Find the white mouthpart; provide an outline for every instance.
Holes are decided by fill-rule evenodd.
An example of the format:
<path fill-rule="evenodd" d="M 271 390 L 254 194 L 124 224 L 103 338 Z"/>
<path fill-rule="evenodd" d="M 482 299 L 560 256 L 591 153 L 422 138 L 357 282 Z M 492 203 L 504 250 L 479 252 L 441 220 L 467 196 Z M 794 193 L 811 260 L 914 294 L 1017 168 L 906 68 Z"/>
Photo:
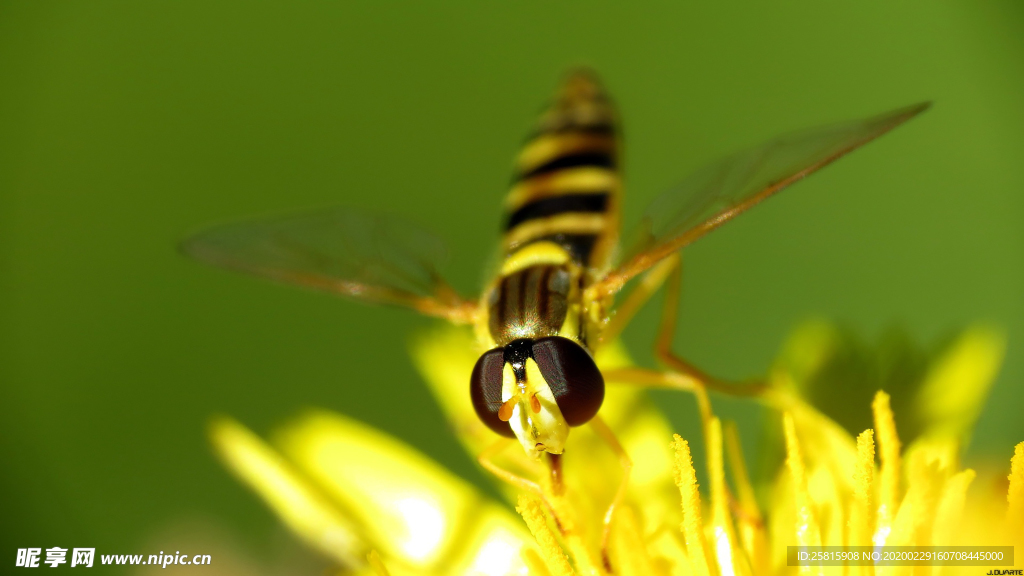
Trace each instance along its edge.
<path fill-rule="evenodd" d="M 531 358 L 526 361 L 526 376 L 525 389 L 521 391 L 510 366 L 506 364 L 504 373 L 502 397 L 504 402 L 516 397 L 516 401 L 509 424 L 527 454 L 538 459 L 543 452 L 558 454 L 563 452 L 569 429 L 554 398 L 535 361 Z M 534 411 L 530 400 L 535 396 L 540 410 Z"/>

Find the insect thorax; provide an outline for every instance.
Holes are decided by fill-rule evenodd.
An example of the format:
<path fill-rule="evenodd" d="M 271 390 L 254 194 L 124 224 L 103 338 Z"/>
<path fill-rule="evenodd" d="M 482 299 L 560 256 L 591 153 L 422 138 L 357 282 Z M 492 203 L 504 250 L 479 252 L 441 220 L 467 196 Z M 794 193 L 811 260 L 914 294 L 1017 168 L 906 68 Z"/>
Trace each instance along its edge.
<path fill-rule="evenodd" d="M 569 298 L 573 281 L 572 274 L 564 265 L 541 264 L 525 268 L 502 277 L 490 293 L 488 305 L 490 335 L 498 346 L 503 346 L 513 340 L 524 338 L 539 338 L 561 334 L 569 314 Z"/>

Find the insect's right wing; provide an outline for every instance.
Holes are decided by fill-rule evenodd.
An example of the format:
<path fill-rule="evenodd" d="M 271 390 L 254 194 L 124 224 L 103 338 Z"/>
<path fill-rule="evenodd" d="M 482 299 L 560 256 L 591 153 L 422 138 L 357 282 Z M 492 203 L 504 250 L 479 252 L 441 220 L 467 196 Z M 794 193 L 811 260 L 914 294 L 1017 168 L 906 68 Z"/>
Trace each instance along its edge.
<path fill-rule="evenodd" d="M 931 103 L 922 103 L 870 118 L 813 129 L 777 138 L 762 145 L 730 156 L 706 166 L 654 200 L 645 213 L 635 233 L 625 239 L 631 241 L 621 260 L 622 264 L 596 285 L 598 292 L 606 294 L 615 293 L 630 279 L 768 197 L 908 120 L 928 108 Z"/>
<path fill-rule="evenodd" d="M 407 306 L 425 314 L 444 318 L 457 323 L 470 322 L 475 311 L 475 304 L 461 300 L 438 273 L 437 267 L 447 254 L 443 243 L 434 235 L 405 221 L 348 208 L 334 209 L 263 220 L 246 221 L 210 228 L 186 239 L 180 246 L 184 253 L 206 263 L 279 281 L 331 292 L 370 302 Z"/>

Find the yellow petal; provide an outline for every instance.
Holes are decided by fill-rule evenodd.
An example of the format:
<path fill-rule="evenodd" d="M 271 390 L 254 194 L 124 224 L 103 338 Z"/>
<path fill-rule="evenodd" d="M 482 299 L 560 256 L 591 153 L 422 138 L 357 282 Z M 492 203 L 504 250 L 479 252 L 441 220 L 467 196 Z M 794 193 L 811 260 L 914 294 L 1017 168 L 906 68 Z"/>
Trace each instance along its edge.
<path fill-rule="evenodd" d="M 371 551 L 367 556 L 367 560 L 370 567 L 377 576 L 391 576 L 389 571 L 380 558 L 376 551 Z"/>
<path fill-rule="evenodd" d="M 472 405 L 469 394 L 469 381 L 474 365 L 484 351 L 478 345 L 471 330 L 438 323 L 416 334 L 410 342 L 410 352 L 415 365 L 426 382 L 458 438 L 474 458 L 499 437 L 479 420 Z"/>
<path fill-rule="evenodd" d="M 521 554 L 523 543 L 530 541 L 517 519 L 503 508 L 485 499 L 465 482 L 410 447 L 372 428 L 350 419 L 323 411 L 307 413 L 280 431 L 277 437 L 282 452 L 360 524 L 366 537 L 388 560 L 390 570 L 396 571 L 391 559 L 396 559 L 411 566 L 442 572 L 496 575 L 526 571 Z"/>
<path fill-rule="evenodd" d="M 805 466 L 809 469 L 825 468 L 842 491 L 851 491 L 853 487 L 853 478 L 857 463 L 857 452 L 856 441 L 845 429 L 809 404 L 785 392 L 778 392 L 770 397 L 770 402 L 778 409 L 787 414 L 800 441 L 800 449 Z M 791 388 L 789 376 L 783 373 L 776 374 L 779 385 Z"/>
<path fill-rule="evenodd" d="M 233 420 L 222 417 L 211 422 L 209 433 L 214 448 L 227 467 L 241 480 L 261 496 L 282 519 L 286 525 L 311 545 L 330 557 L 345 565 L 354 566 L 361 564 L 367 549 L 354 524 L 340 512 L 330 500 L 273 449 L 245 427 Z"/>
<path fill-rule="evenodd" d="M 775 369 L 787 372 L 795 383 L 805 383 L 810 380 L 835 353 L 842 343 L 842 337 L 836 326 L 829 322 L 822 320 L 812 320 L 803 323 L 794 330 L 787 339 L 776 361 Z"/>
<path fill-rule="evenodd" d="M 946 436 L 965 441 L 979 414 L 1003 359 L 1006 344 L 1004 334 L 998 330 L 981 326 L 974 326 L 963 332 L 945 355 L 932 366 L 916 398 L 915 406 L 921 421 L 926 423 L 925 434 Z"/>
<path fill-rule="evenodd" d="M 912 459 L 908 459 L 907 492 L 892 523 L 892 528 L 885 544 L 894 546 L 917 545 L 925 546 L 931 545 L 930 539 L 939 497 L 939 488 L 944 479 L 938 462 L 918 456 Z M 892 573 L 908 573 L 912 571 L 899 569 Z"/>
<path fill-rule="evenodd" d="M 640 527 L 636 513 L 633 508 L 625 506 L 618 509 L 616 513 L 616 529 L 613 533 L 615 540 L 613 547 L 615 554 L 612 559 L 617 575 L 630 576 L 648 576 L 656 573 L 656 569 L 647 550 L 648 544 Z"/>
<path fill-rule="evenodd" d="M 952 476 L 946 483 L 939 501 L 932 532 L 932 545 L 953 545 L 952 538 L 958 525 L 963 512 L 968 488 L 976 475 L 974 470 L 967 469 L 959 472 Z"/>
<path fill-rule="evenodd" d="M 811 508 L 817 521 L 822 545 L 844 545 L 847 534 L 849 519 L 849 507 L 847 503 L 848 492 L 845 488 L 845 482 L 837 482 L 837 477 L 825 466 L 809 466 L 807 472 L 807 490 L 813 504 Z"/>

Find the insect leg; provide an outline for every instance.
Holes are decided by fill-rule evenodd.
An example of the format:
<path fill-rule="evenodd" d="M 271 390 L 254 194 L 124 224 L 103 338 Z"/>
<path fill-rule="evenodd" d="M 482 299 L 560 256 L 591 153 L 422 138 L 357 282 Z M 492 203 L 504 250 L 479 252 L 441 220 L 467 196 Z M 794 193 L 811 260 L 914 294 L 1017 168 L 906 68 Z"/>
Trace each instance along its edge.
<path fill-rule="evenodd" d="M 501 467 L 492 460 L 496 456 L 513 443 L 512 439 L 501 438 L 486 448 L 477 457 L 478 463 L 487 470 L 502 480 L 520 489 L 531 492 L 543 498 L 544 494 L 542 489 L 539 484 L 516 474 L 506 469 Z"/>
<path fill-rule="evenodd" d="M 603 520 L 603 529 L 601 541 L 601 550 L 602 560 L 607 571 L 613 573 L 609 555 L 609 545 L 612 522 L 616 511 L 621 505 L 624 500 L 628 486 L 629 478 L 633 464 L 631 459 L 616 437 L 614 433 L 599 416 L 595 416 L 590 422 L 594 430 L 610 447 L 619 459 L 623 474 L 613 499 L 608 507 Z"/>
<path fill-rule="evenodd" d="M 702 421 L 702 426 L 706 427 L 712 416 L 710 402 L 704 382 L 688 374 L 672 371 L 664 371 L 634 367 L 605 370 L 604 375 L 606 381 L 616 384 L 630 385 L 645 388 L 660 388 L 686 391 L 695 394 Z"/>
<path fill-rule="evenodd" d="M 407 305 L 424 315 L 442 318 L 456 325 L 465 325 L 474 323 L 479 312 L 476 302 L 462 300 L 449 286 L 441 284 L 437 289 L 437 297 L 418 297 L 408 298 Z"/>
<path fill-rule="evenodd" d="M 666 292 L 663 305 L 661 321 L 657 335 L 654 350 L 656 358 L 669 368 L 702 383 L 709 389 L 735 395 L 759 395 L 764 391 L 766 386 L 764 382 L 746 383 L 732 382 L 716 378 L 704 372 L 673 352 L 672 347 L 676 326 L 682 279 L 682 269 L 680 259 L 676 259 L 674 268 L 670 273 L 666 283 Z"/>
<path fill-rule="evenodd" d="M 498 465 L 492 460 L 510 445 L 514 444 L 515 440 L 507 438 L 501 438 L 478 454 L 477 461 L 482 467 L 503 481 L 517 488 L 534 494 L 542 501 L 555 520 L 560 532 L 563 529 L 555 508 L 549 500 L 540 484 L 518 475 L 513 472 Z M 554 470 L 551 475 L 555 475 Z"/>
<path fill-rule="evenodd" d="M 620 336 L 622 332 L 638 311 L 663 284 L 674 269 L 678 267 L 680 258 L 679 254 L 674 254 L 661 262 L 644 274 L 635 287 L 615 309 L 613 314 L 601 334 L 601 343 L 606 344 L 612 342 Z"/>

